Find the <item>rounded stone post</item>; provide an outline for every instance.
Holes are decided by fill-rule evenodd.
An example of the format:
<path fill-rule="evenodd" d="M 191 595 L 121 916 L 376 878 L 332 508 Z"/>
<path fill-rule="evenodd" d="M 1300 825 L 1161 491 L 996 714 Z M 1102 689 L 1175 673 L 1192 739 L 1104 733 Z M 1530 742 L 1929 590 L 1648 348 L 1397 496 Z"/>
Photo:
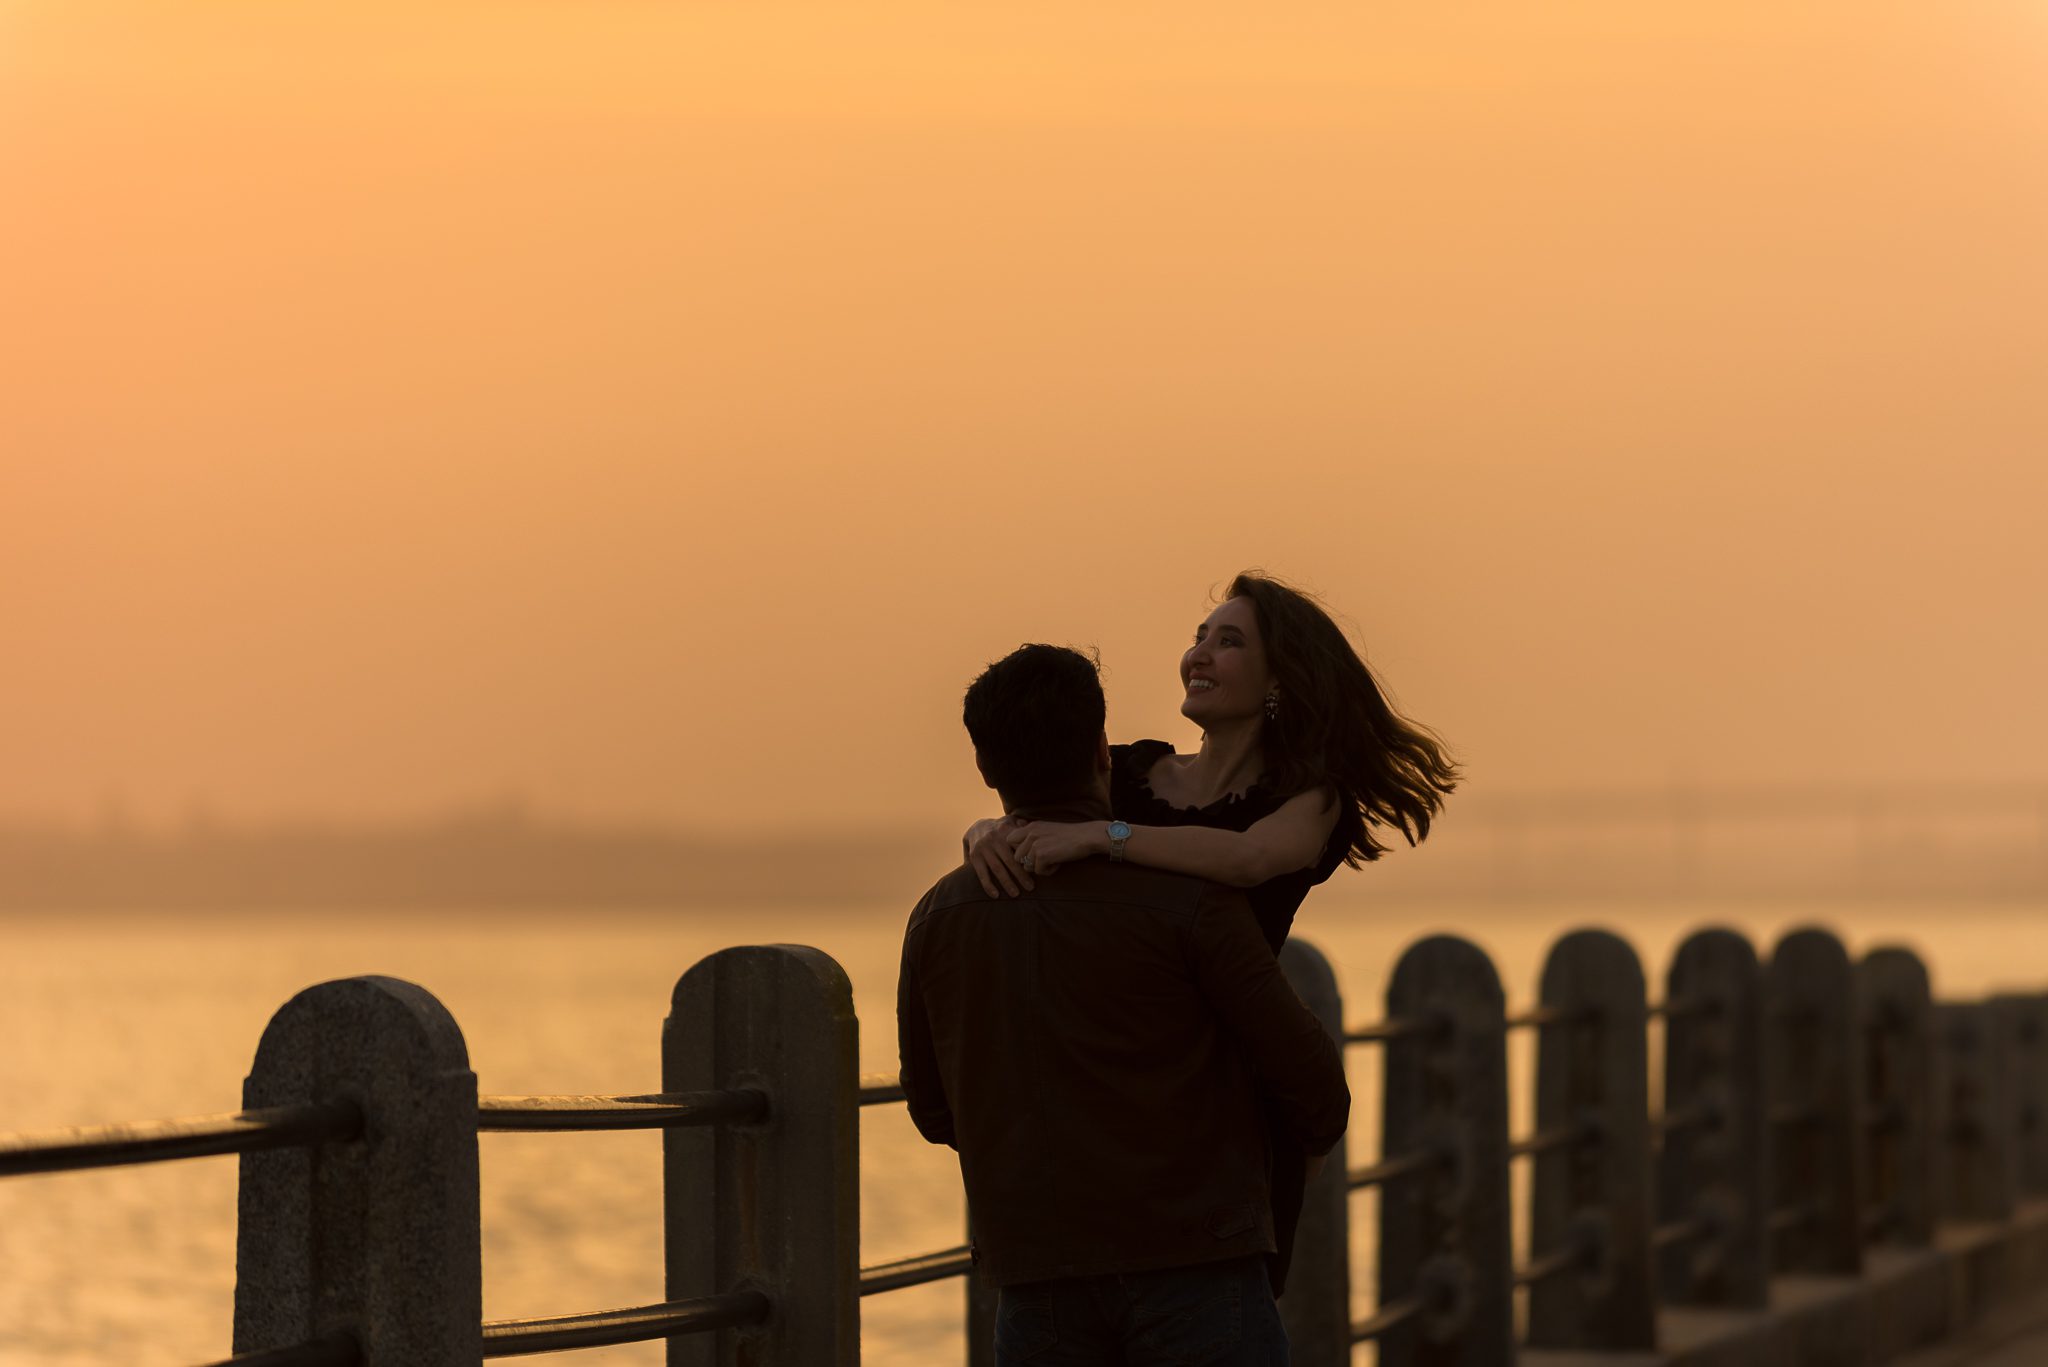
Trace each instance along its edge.
<path fill-rule="evenodd" d="M 1856 968 L 1864 1039 L 1863 1122 L 1867 1132 L 1868 1203 L 1878 1219 L 1877 1235 L 1914 1247 L 1928 1247 L 1934 1238 L 1938 1181 L 1935 1130 L 1938 1106 L 1931 985 L 1925 965 L 1910 949 L 1884 946 L 1867 953 Z"/>
<path fill-rule="evenodd" d="M 1541 1028 L 1538 1044 L 1535 1123 L 1538 1133 L 1582 1123 L 1591 1129 L 1588 1141 L 1536 1155 L 1531 1186 L 1531 1257 L 1539 1258 L 1579 1241 L 1586 1249 L 1585 1271 L 1542 1278 L 1530 1288 L 1528 1341 L 1531 1348 L 1645 1352 L 1655 1348 L 1655 1302 L 1651 1263 L 1651 1192 L 1648 1125 L 1645 981 L 1637 955 L 1625 941 L 1606 931 L 1587 929 L 1566 935 L 1551 949 L 1541 979 L 1541 1003 L 1586 1017 Z"/>
<path fill-rule="evenodd" d="M 1381 1367 L 1506 1367 L 1515 1360 L 1508 1148 L 1504 999 L 1497 973 L 1483 951 L 1456 936 L 1431 936 L 1412 946 L 1399 960 L 1387 993 L 1387 1015 L 1393 1019 L 1424 1018 L 1438 1028 L 1387 1043 L 1384 1073 L 1383 1152 L 1390 1158 L 1421 1151 L 1437 1152 L 1444 1161 L 1386 1186 L 1380 1196 L 1379 1297 L 1382 1308 L 1413 1299 L 1423 1314 L 1388 1331 L 1380 1341 Z"/>
<path fill-rule="evenodd" d="M 1341 1138 L 1318 1174 L 1307 1182 L 1286 1293 L 1279 1302 L 1292 1362 L 1301 1367 L 1344 1367 L 1350 1361 L 1350 1285 L 1348 1221 L 1349 1195 L 1345 1141 Z M 1278 962 L 1291 986 L 1336 1041 L 1344 1035 L 1343 1004 L 1335 975 L 1326 958 L 1310 944 L 1296 937 L 1283 943 Z"/>
<path fill-rule="evenodd" d="M 987 1284 L 977 1271 L 971 1271 L 963 1280 L 964 1286 L 966 1345 L 966 1367 L 995 1367 L 995 1337 L 999 1296 L 997 1289 Z M 967 1222 L 967 1237 L 970 1247 L 974 1242 L 972 1214 L 970 1210 Z"/>
<path fill-rule="evenodd" d="M 1697 1222 L 1699 1232 L 1668 1247 L 1661 1260 L 1662 1299 L 1669 1304 L 1758 1309 L 1766 1305 L 1768 1270 L 1765 1094 L 1761 1051 L 1762 983 L 1756 955 L 1748 940 L 1734 931 L 1716 928 L 1699 931 L 1682 943 L 1667 976 L 1667 999 L 1673 1008 L 1667 1021 L 1663 1144 L 1658 1169 L 1660 1223 Z"/>
<path fill-rule="evenodd" d="M 664 1137 L 667 1294 L 671 1301 L 750 1288 L 767 1294 L 774 1308 L 766 1324 L 672 1337 L 667 1345 L 670 1367 L 742 1363 L 750 1367 L 857 1367 L 859 1352 L 859 1231 L 857 1027 L 848 977 L 828 955 L 807 946 L 772 945 L 729 948 L 699 961 L 677 983 L 663 1033 L 663 1090 L 673 1092 L 753 1088 L 768 1094 L 768 1115 L 760 1123 L 669 1129 Z"/>
<path fill-rule="evenodd" d="M 2048 995 L 2009 995 L 1995 998 L 1993 1004 L 2002 1019 L 2011 1055 L 2009 1095 L 2015 1146 L 2015 1185 L 2021 1197 L 2048 1197 Z"/>
<path fill-rule="evenodd" d="M 1774 1266 L 1779 1270 L 1857 1276 L 1862 1268 L 1862 1203 L 1865 1138 L 1861 1101 L 1864 1072 L 1856 999 L 1856 974 L 1842 941 L 1823 929 L 1808 927 L 1788 932 L 1777 944 L 1766 972 L 1767 1087 L 1774 1113 L 1771 1129 L 1772 1192 L 1776 1209 L 1812 1208 L 1809 1218 L 1778 1233 Z"/>
<path fill-rule="evenodd" d="M 240 1159 L 234 1352 L 285 1348 L 338 1330 L 356 1337 L 364 1367 L 451 1367 L 479 1362 L 482 1348 L 476 1085 L 457 1023 L 433 996 L 417 986 L 391 978 L 362 977 L 320 984 L 297 995 L 274 1015 L 262 1038 L 243 1092 L 245 1109 L 347 1098 L 363 1110 L 363 1131 L 357 1140 L 244 1154 Z"/>
<path fill-rule="evenodd" d="M 1942 1219 L 1961 1222 L 2002 1221 L 2011 1218 L 2016 1202 L 2013 1108 L 2009 1094 L 2011 1049 L 2001 1016 L 1990 1003 L 1942 1003 L 1934 1009 L 1940 1060 L 1942 1119 L 1937 1142 L 1940 1212 Z"/>

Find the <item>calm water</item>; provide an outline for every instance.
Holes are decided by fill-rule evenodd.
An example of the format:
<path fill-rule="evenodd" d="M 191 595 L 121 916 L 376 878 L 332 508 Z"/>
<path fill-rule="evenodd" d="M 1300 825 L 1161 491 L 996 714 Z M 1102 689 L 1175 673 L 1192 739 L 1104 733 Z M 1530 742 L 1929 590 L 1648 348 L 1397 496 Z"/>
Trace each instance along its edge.
<path fill-rule="evenodd" d="M 272 1010 L 304 985 L 370 971 L 411 979 L 435 992 L 461 1023 L 483 1092 L 637 1092 L 657 1089 L 659 1028 L 675 977 L 704 954 L 733 943 L 813 943 L 848 969 L 863 1023 L 862 1070 L 893 1069 L 896 956 L 904 907 L 748 912 L 745 916 L 386 914 L 278 920 L 136 916 L 0 919 L 0 1131 L 233 1110 L 256 1042 Z M 226 1355 L 231 1319 L 236 1163 L 231 1158 L 0 1182 L 0 1363 L 8 1367 L 180 1364 Z M 1788 925 L 1821 919 L 1857 949 L 1902 940 L 1927 950 L 1940 993 L 2048 987 L 2048 919 L 2038 907 L 1948 905 L 1605 907 L 1377 906 L 1333 887 L 1312 900 L 1299 928 L 1334 960 L 1355 1020 L 1375 1016 L 1386 970 L 1406 943 L 1426 930 L 1453 929 L 1481 943 L 1500 965 L 1512 1004 L 1529 1000 L 1544 947 L 1564 928 L 1599 923 L 1629 935 L 1655 980 L 1679 937 L 1706 921 L 1737 925 L 1766 947 Z M 551 1315 L 662 1299 L 658 1134 L 482 1136 L 484 1316 Z M 957 1244 L 962 1214 L 951 1153 L 922 1144 L 897 1106 L 863 1112 L 863 1262 Z M 958 1282 L 875 1297 L 863 1305 L 866 1352 L 894 1367 L 962 1360 Z M 1377 1153 L 1375 1053 L 1353 1050 L 1352 1162 Z M 578 1353 L 596 1367 L 660 1363 L 658 1344 Z M 1369 1197 L 1356 1203 L 1360 1305 L 1368 1282 Z M 1513 1057 L 1520 1110 L 1527 1057 Z"/>

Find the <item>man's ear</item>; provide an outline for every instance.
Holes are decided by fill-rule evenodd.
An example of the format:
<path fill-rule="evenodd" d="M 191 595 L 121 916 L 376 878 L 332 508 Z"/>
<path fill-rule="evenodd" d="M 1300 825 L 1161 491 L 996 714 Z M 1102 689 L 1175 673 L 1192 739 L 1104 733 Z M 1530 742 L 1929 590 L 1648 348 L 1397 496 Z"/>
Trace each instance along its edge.
<path fill-rule="evenodd" d="M 977 748 L 974 755 L 976 768 L 983 780 L 985 785 L 991 789 L 995 789 L 997 785 L 989 777 L 980 752 Z"/>
<path fill-rule="evenodd" d="M 1105 731 L 1099 736 L 1096 757 L 1096 768 L 1098 773 L 1105 773 L 1111 770 L 1110 744 Z"/>

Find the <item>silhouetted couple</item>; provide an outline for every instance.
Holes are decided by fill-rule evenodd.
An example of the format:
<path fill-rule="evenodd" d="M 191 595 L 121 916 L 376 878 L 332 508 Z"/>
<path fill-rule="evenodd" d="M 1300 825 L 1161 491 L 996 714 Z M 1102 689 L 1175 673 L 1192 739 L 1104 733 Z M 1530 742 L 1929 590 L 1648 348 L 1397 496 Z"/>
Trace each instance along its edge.
<path fill-rule="evenodd" d="M 964 712 L 978 767 L 1011 818 L 1102 825 L 1109 852 L 1072 861 L 1019 896 L 992 895 L 966 864 L 941 880 L 919 902 L 906 929 L 898 1002 L 902 1078 L 912 1118 L 925 1138 L 958 1149 L 972 1218 L 978 1273 L 1000 1290 L 996 1350 L 999 1366 L 1078 1367 L 1088 1364 L 1278 1367 L 1288 1356 L 1267 1268 L 1276 1247 L 1270 1183 L 1277 1145 L 1296 1146 L 1288 1160 L 1328 1153 L 1345 1129 L 1350 1104 L 1338 1045 L 1290 989 L 1242 891 L 1121 861 L 1100 681 L 1093 662 L 1069 649 L 1031 644 L 989 667 L 967 691 Z"/>

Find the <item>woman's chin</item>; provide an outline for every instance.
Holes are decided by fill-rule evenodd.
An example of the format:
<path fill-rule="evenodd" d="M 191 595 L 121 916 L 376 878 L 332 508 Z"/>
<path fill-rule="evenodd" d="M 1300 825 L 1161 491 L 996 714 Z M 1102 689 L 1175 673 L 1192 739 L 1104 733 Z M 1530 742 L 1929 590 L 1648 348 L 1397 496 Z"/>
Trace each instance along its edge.
<path fill-rule="evenodd" d="M 1241 713 L 1226 707 L 1219 707 L 1210 699 L 1191 696 L 1183 701 L 1180 710 L 1184 717 L 1206 732 L 1221 727 L 1228 727 L 1235 723 L 1244 723 L 1253 721 L 1255 714 Z"/>

